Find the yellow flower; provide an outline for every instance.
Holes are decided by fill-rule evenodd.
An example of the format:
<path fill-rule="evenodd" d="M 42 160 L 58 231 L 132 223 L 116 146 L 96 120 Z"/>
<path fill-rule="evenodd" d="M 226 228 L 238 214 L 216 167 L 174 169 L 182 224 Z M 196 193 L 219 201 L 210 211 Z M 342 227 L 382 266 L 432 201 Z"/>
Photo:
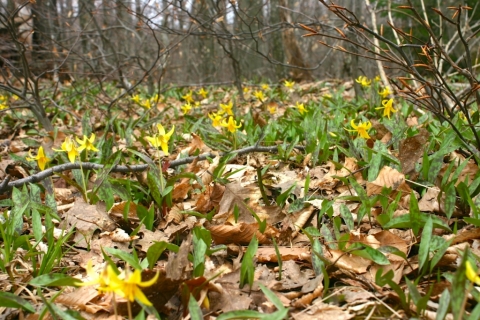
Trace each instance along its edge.
<path fill-rule="evenodd" d="M 374 79 L 375 82 L 379 82 L 381 79 L 379 75 L 377 75 Z"/>
<path fill-rule="evenodd" d="M 132 96 L 131 100 L 135 103 L 140 104 L 140 97 L 137 93 L 137 95 Z"/>
<path fill-rule="evenodd" d="M 231 115 L 228 119 L 228 123 L 225 119 L 221 122 L 221 126 L 222 126 L 227 128 L 229 132 L 234 133 L 236 130 L 237 129 L 241 127 L 241 124 L 236 125 L 238 124 L 237 123 L 233 118 Z"/>
<path fill-rule="evenodd" d="M 244 93 L 248 93 L 250 90 L 250 88 L 248 87 L 243 87 L 243 91 Z"/>
<path fill-rule="evenodd" d="M 159 97 L 158 93 L 156 94 L 155 95 L 151 100 L 152 102 L 157 103 L 158 103 L 159 99 Z"/>
<path fill-rule="evenodd" d="M 206 99 L 208 95 L 208 91 L 207 91 L 202 87 L 198 92 L 198 94 L 202 96 L 204 100 L 205 99 Z"/>
<path fill-rule="evenodd" d="M 0 103 L 0 110 L 8 109 L 8 105 L 4 104 L 5 103 Z"/>
<path fill-rule="evenodd" d="M 387 116 L 390 120 L 390 114 L 398 111 L 393 108 L 393 98 L 388 100 L 383 100 L 382 103 L 383 107 L 374 108 L 377 110 L 382 109 L 384 109 L 383 116 Z"/>
<path fill-rule="evenodd" d="M 103 292 L 113 292 L 114 288 L 110 286 L 110 279 L 112 274 L 116 276 L 115 272 L 111 266 L 109 265 L 99 274 L 93 270 L 92 263 L 89 259 L 86 269 L 89 280 L 78 285 L 83 286 L 98 285 L 97 290 Z"/>
<path fill-rule="evenodd" d="M 212 125 L 213 127 L 217 127 L 221 126 L 221 124 L 222 116 L 216 113 L 213 113 L 208 115 L 209 117 L 212 121 Z"/>
<path fill-rule="evenodd" d="M 470 262 L 470 261 L 467 260 L 466 263 L 466 277 L 472 282 L 478 285 L 480 285 L 480 278 L 477 273 L 473 268 L 473 267 Z"/>
<path fill-rule="evenodd" d="M 200 101 L 195 101 L 194 103 L 194 107 L 197 108 L 199 108 L 201 106 Z"/>
<path fill-rule="evenodd" d="M 370 86 L 371 82 L 372 81 L 365 76 L 360 76 L 355 80 L 358 84 L 359 82 L 362 86 L 362 87 L 366 88 Z"/>
<path fill-rule="evenodd" d="M 361 120 L 357 126 L 352 118 L 350 124 L 354 130 L 351 130 L 347 129 L 347 131 L 350 131 L 357 132 L 361 138 L 369 139 L 371 137 L 368 135 L 368 131 L 371 127 L 371 125 L 370 121 L 363 123 L 362 124 Z"/>
<path fill-rule="evenodd" d="M 64 141 L 61 146 L 61 149 L 54 149 L 52 150 L 62 152 L 67 152 L 68 158 L 71 163 L 74 163 L 75 161 L 76 156 L 80 154 L 79 153 L 77 148 L 75 145 L 74 141 L 72 141 L 70 137 L 66 137 Z"/>
<path fill-rule="evenodd" d="M 192 91 L 190 91 L 185 95 L 181 97 L 188 103 L 193 103 L 194 101 L 193 97 L 192 96 L 193 92 L 192 94 Z"/>
<path fill-rule="evenodd" d="M 147 306 L 152 306 L 152 304 L 147 298 L 140 288 L 141 287 L 147 287 L 151 286 L 157 282 L 159 275 L 158 271 L 153 278 L 147 281 L 142 282 L 141 277 L 141 270 L 136 270 L 132 273 L 130 272 L 126 273 L 125 278 L 117 276 L 114 272 L 109 275 L 109 286 L 113 289 L 115 293 L 131 302 L 132 302 L 136 299 L 143 304 Z"/>
<path fill-rule="evenodd" d="M 379 95 L 383 98 L 382 99 L 388 98 L 388 96 L 393 92 L 391 92 L 389 87 L 385 87 L 383 90 L 379 91 Z"/>
<path fill-rule="evenodd" d="M 256 98 L 262 102 L 266 99 L 265 98 L 264 95 L 262 91 L 255 91 L 253 94 Z"/>
<path fill-rule="evenodd" d="M 276 105 L 274 104 L 270 106 L 268 106 L 268 110 L 272 115 L 276 113 Z"/>
<path fill-rule="evenodd" d="M 146 109 L 151 109 L 151 101 L 148 99 L 146 99 L 139 105 Z"/>
<path fill-rule="evenodd" d="M 90 137 L 91 138 L 87 138 L 84 134 L 83 136 L 83 140 L 80 140 L 77 136 L 76 138 L 77 144 L 78 142 L 80 146 L 77 148 L 78 152 L 82 152 L 85 148 L 88 152 L 90 150 L 95 152 L 99 151 L 94 145 L 93 143 L 95 139 L 95 135 L 93 132 Z"/>
<path fill-rule="evenodd" d="M 266 90 L 265 91 L 270 89 L 269 85 L 267 84 L 262 84 L 261 86 L 262 90 Z"/>
<path fill-rule="evenodd" d="M 192 109 L 192 105 L 189 103 L 185 103 L 187 104 L 184 104 L 181 108 L 183 112 L 184 116 L 186 114 Z"/>
<path fill-rule="evenodd" d="M 228 115 L 232 116 L 234 115 L 232 110 L 233 106 L 233 104 L 231 101 L 227 104 L 220 104 L 220 106 L 221 110 L 217 113 L 221 115 L 226 113 Z"/>
<path fill-rule="evenodd" d="M 332 95 L 328 93 L 325 93 L 323 96 L 323 98 L 332 98 Z"/>
<path fill-rule="evenodd" d="M 293 87 L 295 83 L 296 82 L 292 81 L 285 80 L 284 82 L 284 86 L 289 89 L 293 89 Z"/>
<path fill-rule="evenodd" d="M 169 154 L 168 151 L 168 143 L 174 131 L 175 126 L 172 126 L 172 129 L 167 133 L 165 133 L 165 131 L 164 127 L 160 124 L 157 125 L 158 131 L 158 133 L 152 137 L 153 136 L 148 136 L 144 138 L 154 147 L 158 149 L 161 148 L 163 152 L 167 155 Z"/>
<path fill-rule="evenodd" d="M 305 108 L 303 103 L 300 104 L 298 101 L 296 104 L 296 107 L 300 113 L 302 115 L 307 112 L 307 109 Z"/>
<path fill-rule="evenodd" d="M 35 157 L 31 155 L 31 150 L 29 150 L 29 157 L 26 157 L 27 161 L 35 161 L 36 159 L 39 168 L 44 171 L 46 164 L 50 159 L 46 157 L 44 151 L 43 146 L 40 146 L 40 147 L 36 156 Z"/>
<path fill-rule="evenodd" d="M 8 99 L 8 97 L 4 95 L 0 95 L 0 102 L 7 101 Z"/>

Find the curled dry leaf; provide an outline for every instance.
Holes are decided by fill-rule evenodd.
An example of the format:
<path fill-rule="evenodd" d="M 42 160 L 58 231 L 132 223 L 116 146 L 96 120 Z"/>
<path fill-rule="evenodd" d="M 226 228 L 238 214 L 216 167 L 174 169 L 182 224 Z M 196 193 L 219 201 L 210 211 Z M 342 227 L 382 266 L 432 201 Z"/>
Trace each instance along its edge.
<path fill-rule="evenodd" d="M 266 229 L 264 233 L 260 233 L 258 224 L 256 223 L 249 224 L 241 222 L 236 225 L 216 225 L 206 224 L 205 226 L 211 233 L 213 241 L 217 244 L 231 244 L 229 243 L 242 244 L 247 245 L 251 240 L 254 234 L 255 234 L 260 244 L 270 244 L 272 237 L 277 237 L 279 233 L 277 229 L 271 226 L 267 225 Z"/>
<path fill-rule="evenodd" d="M 278 248 L 282 261 L 294 260 L 297 261 L 309 261 L 311 258 L 311 253 L 309 249 L 305 247 L 291 247 L 279 246 Z M 277 263 L 278 261 L 277 255 L 274 247 L 259 247 L 256 254 L 257 256 L 257 261 L 260 263 L 271 263 L 269 262 Z"/>
<path fill-rule="evenodd" d="M 195 210 L 201 213 L 207 213 L 213 210 L 213 209 L 217 209 L 217 213 L 218 211 L 219 205 L 222 198 L 225 190 L 225 186 L 217 183 L 212 184 L 214 185 L 207 185 L 206 189 L 198 198 L 195 206 L 197 206 Z"/>

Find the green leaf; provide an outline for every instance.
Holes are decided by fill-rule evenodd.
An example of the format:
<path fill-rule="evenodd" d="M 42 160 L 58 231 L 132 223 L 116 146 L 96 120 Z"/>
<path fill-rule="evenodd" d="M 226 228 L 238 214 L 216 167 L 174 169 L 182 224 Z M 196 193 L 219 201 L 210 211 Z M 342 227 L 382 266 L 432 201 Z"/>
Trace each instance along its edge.
<path fill-rule="evenodd" d="M 147 173 L 147 184 L 149 188 L 150 193 L 158 206 L 162 207 L 163 198 L 162 195 L 162 191 L 160 190 L 160 186 L 161 182 L 154 173 L 153 173 L 149 171 Z"/>
<path fill-rule="evenodd" d="M 231 311 L 224 313 L 217 317 L 217 320 L 222 320 L 241 319 L 261 319 L 264 314 L 257 311 L 249 310 L 240 310 L 238 311 Z"/>
<path fill-rule="evenodd" d="M 312 265 L 316 276 L 318 276 L 322 274 L 322 268 L 326 268 L 324 263 L 319 257 L 323 256 L 323 250 L 320 241 L 316 237 L 312 242 Z"/>
<path fill-rule="evenodd" d="M 387 259 L 385 255 L 378 250 L 364 245 L 359 243 L 355 243 L 349 247 L 349 250 L 352 249 L 356 249 L 357 246 L 359 250 L 356 250 L 350 251 L 350 253 L 371 260 L 380 265 L 389 265 L 390 261 Z"/>
<path fill-rule="evenodd" d="M 410 195 L 410 228 L 412 228 L 412 230 L 415 236 L 417 236 L 422 225 L 422 222 L 420 216 L 420 211 L 419 209 L 417 200 L 413 191 L 412 191 Z"/>
<path fill-rule="evenodd" d="M 438 152 L 436 153 L 435 153 L 433 158 L 430 162 L 430 166 L 428 172 L 428 178 L 427 180 L 432 183 L 434 182 L 443 166 L 443 162 L 444 154 Z"/>
<path fill-rule="evenodd" d="M 9 292 L 6 292 L 0 291 L 0 305 L 1 307 L 12 308 L 16 308 L 16 309 L 20 308 L 26 311 L 33 313 L 35 312 L 35 308 L 28 302 L 24 299 L 16 295 Z"/>
<path fill-rule="evenodd" d="M 148 248 L 147 253 L 147 259 L 149 263 L 149 269 L 153 269 L 153 268 L 155 264 L 158 260 L 163 252 L 167 249 L 178 254 L 179 248 L 177 245 L 173 244 L 163 241 L 160 242 L 156 242 Z"/>
<path fill-rule="evenodd" d="M 342 203 L 342 204 L 340 207 L 340 213 L 349 231 L 353 230 L 354 228 L 354 222 L 352 214 L 346 205 Z"/>
<path fill-rule="evenodd" d="M 372 158 L 370 162 L 370 166 L 368 170 L 368 181 L 373 181 L 377 178 L 382 162 L 382 154 L 379 152 L 377 152 Z"/>
<path fill-rule="evenodd" d="M 449 240 L 444 242 L 438 249 L 432 258 L 430 264 L 430 272 L 432 272 L 434 267 L 436 266 L 438 262 L 442 259 L 445 254 L 445 253 L 450 246 L 453 240 L 453 238 Z"/>
<path fill-rule="evenodd" d="M 190 295 L 189 301 L 188 303 L 188 307 L 190 314 L 191 319 L 194 320 L 203 320 L 203 314 L 197 302 L 193 296 L 194 295 Z"/>
<path fill-rule="evenodd" d="M 198 277 L 203 276 L 205 268 L 205 257 L 207 250 L 210 245 L 211 241 L 210 231 L 201 227 L 195 227 L 193 230 L 193 265 L 194 269 L 193 271 L 194 277 Z"/>
<path fill-rule="evenodd" d="M 135 257 L 131 254 L 122 250 L 108 247 L 109 248 L 104 248 L 105 251 L 113 256 L 114 256 L 126 262 L 135 269 L 142 270 L 142 268 L 138 259 L 138 257 Z"/>
<path fill-rule="evenodd" d="M 33 279 L 29 282 L 30 285 L 35 286 L 77 286 L 82 283 L 82 281 L 64 274 L 52 273 L 54 274 L 45 274 L 37 277 Z"/>
<path fill-rule="evenodd" d="M 154 222 L 155 218 L 154 207 L 153 202 L 149 209 L 145 208 L 143 205 L 139 204 L 138 203 L 136 207 L 137 211 L 137 215 L 139 219 L 143 221 L 143 223 L 148 230 L 153 230 Z"/>
<path fill-rule="evenodd" d="M 286 201 L 290 195 L 292 191 L 296 186 L 296 183 L 293 184 L 293 185 L 289 187 L 286 191 L 282 193 L 276 198 L 276 202 L 279 207 L 283 207 L 285 205 Z"/>
<path fill-rule="evenodd" d="M 273 292 L 263 285 L 264 284 L 259 283 L 258 285 L 269 301 L 273 303 L 278 310 L 284 309 L 285 308 L 281 300 Z"/>
<path fill-rule="evenodd" d="M 421 271 L 427 261 L 429 256 L 430 246 L 431 236 L 432 238 L 433 222 L 431 216 L 429 216 L 425 224 L 422 234 L 418 256 L 419 268 Z"/>
<path fill-rule="evenodd" d="M 34 236 L 36 241 L 39 242 L 41 241 L 43 237 L 42 228 L 42 222 L 40 214 L 38 210 L 34 209 L 32 211 L 32 227 Z"/>
<path fill-rule="evenodd" d="M 455 208 L 456 198 L 456 193 L 455 188 L 454 181 L 452 181 L 446 186 L 444 191 L 445 193 L 445 213 L 448 219 L 450 219 L 453 213 Z"/>
<path fill-rule="evenodd" d="M 445 289 L 440 296 L 439 302 L 438 303 L 438 307 L 436 316 L 435 320 L 442 320 L 446 318 L 446 315 L 448 311 L 450 303 L 450 293 L 448 289 Z M 477 318 L 474 319 L 478 319 L 478 316 Z"/>
<path fill-rule="evenodd" d="M 258 248 L 258 241 L 255 235 L 254 235 L 251 240 L 242 260 L 240 272 L 240 288 L 244 287 L 247 282 L 251 288 L 253 284 L 254 278 L 254 272 L 255 270 L 253 262 L 254 257 L 256 252 Z"/>
<path fill-rule="evenodd" d="M 452 280 L 451 303 L 451 310 L 452 314 L 457 316 L 464 313 L 464 300 L 466 299 L 465 295 L 466 293 L 465 289 L 466 281 L 466 262 L 468 254 L 468 245 L 465 250 L 460 264 L 457 268 Z"/>
<path fill-rule="evenodd" d="M 406 214 L 394 218 L 384 225 L 383 226 L 384 229 L 400 228 L 404 228 L 406 229 L 411 228 L 411 221 L 410 214 Z M 422 226 L 427 220 L 430 215 L 432 218 L 434 228 L 439 228 L 443 229 L 447 231 L 452 231 L 445 222 L 439 218 L 425 213 L 420 213 L 419 218 Z"/>

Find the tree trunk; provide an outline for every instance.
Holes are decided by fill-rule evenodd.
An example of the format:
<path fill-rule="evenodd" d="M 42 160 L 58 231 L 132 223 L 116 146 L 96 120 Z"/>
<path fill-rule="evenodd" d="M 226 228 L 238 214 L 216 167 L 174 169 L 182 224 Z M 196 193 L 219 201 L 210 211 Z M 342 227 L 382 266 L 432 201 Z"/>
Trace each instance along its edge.
<path fill-rule="evenodd" d="M 282 32 L 282 36 L 285 52 L 287 59 L 288 64 L 293 67 L 290 72 L 290 78 L 296 81 L 312 81 L 313 79 L 310 70 L 304 70 L 294 67 L 309 68 L 305 62 L 303 57 L 302 52 L 299 46 L 295 35 L 291 16 L 290 11 L 283 9 L 279 9 L 280 16 L 280 20 L 285 23 L 290 25 L 290 27 L 286 27 Z M 288 0 L 278 0 L 281 7 L 289 8 Z"/>

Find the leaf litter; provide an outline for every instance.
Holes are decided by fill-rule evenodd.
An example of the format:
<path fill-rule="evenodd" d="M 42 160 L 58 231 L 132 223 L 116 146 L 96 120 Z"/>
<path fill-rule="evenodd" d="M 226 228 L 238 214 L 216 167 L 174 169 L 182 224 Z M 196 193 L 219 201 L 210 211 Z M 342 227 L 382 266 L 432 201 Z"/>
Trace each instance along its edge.
<path fill-rule="evenodd" d="M 151 287 L 141 289 L 157 310 L 170 319 L 185 317 L 189 313 L 184 300 L 185 288 L 193 295 L 198 304 L 212 320 L 222 313 L 238 310 L 258 310 L 264 313 L 274 313 L 278 307 L 267 299 L 260 284 L 272 291 L 284 307 L 290 308 L 290 317 L 294 319 L 321 319 L 325 318 L 350 319 L 378 310 L 384 317 L 405 318 L 412 311 L 399 308 L 401 298 L 392 283 L 405 287 L 405 278 L 421 273 L 418 248 L 422 235 L 403 226 L 413 219 L 412 196 L 418 203 L 417 219 L 424 213 L 438 215 L 432 231 L 432 249 L 427 253 L 431 259 L 442 249 L 444 253 L 437 258 L 437 267 L 455 271 L 466 247 L 474 254 L 480 255 L 480 230 L 458 220 L 458 231 L 454 234 L 447 230 L 452 221 L 444 216 L 448 212 L 443 181 L 454 177 L 457 185 L 462 182 L 471 183 L 478 172 L 478 165 L 453 153 L 450 162 L 442 163 L 435 183 L 421 195 L 411 189 L 411 182 L 421 175 L 416 169 L 424 157 L 429 134 L 423 127 L 418 133 L 400 142 L 397 156 L 401 170 L 382 164 L 375 179 L 369 183 L 362 174 L 362 167 L 355 158 L 347 157 L 339 161 L 304 167 L 270 159 L 261 154 L 239 156 L 225 167 L 223 180 L 213 179 L 213 173 L 219 165 L 219 156 L 212 161 L 195 161 L 187 165 L 183 171 L 198 176 L 197 181 L 185 176 L 172 185 L 172 206 L 165 215 L 160 209 L 123 201 L 117 197 L 109 210 L 102 200 L 94 205 L 86 203 L 74 188 L 68 186 L 67 176 L 56 181 L 55 196 L 60 221 L 55 221 L 57 232 L 75 230 L 67 245 L 72 248 L 63 256 L 60 266 L 77 279 L 86 280 L 87 261 L 92 261 L 99 272 L 107 265 L 105 248 L 115 249 L 111 259 L 122 268 L 129 268 L 123 254 L 136 254 L 143 258 L 158 254 L 150 269 L 142 272 L 142 281 L 151 280 L 158 271 L 159 278 Z M 116 313 L 126 316 L 128 312 L 126 299 L 112 300 L 112 295 L 104 294 L 91 287 L 67 288 L 61 292 L 58 285 L 43 290 L 45 298 L 59 294 L 55 301 L 61 308 L 75 310 L 85 319 L 109 319 Z M 28 300 L 39 309 L 43 302 L 27 284 L 32 278 L 32 266 L 24 256 L 27 252 L 19 246 L 10 264 L 11 274 L 0 274 L 0 287 L 4 292 L 15 288 L 15 294 Z M 194 250 L 191 231 L 196 227 L 203 227 L 210 232 L 212 241 L 209 246 L 226 246 L 205 258 L 204 275 L 194 277 L 190 255 Z M 252 237 L 258 239 L 259 247 L 254 256 L 253 285 L 240 287 L 241 264 Z M 0 166 L 2 180 L 8 175 L 19 179 L 30 176 L 23 166 L 3 157 Z M 435 306 L 443 289 L 452 285 L 448 278 L 429 287 L 429 279 L 420 279 L 419 288 L 424 295 L 434 288 L 429 300 Z M 212 152 L 199 136 L 192 133 L 189 144 L 180 152 L 188 156 Z M 319 250 L 325 273 L 317 274 L 312 266 L 318 261 L 311 239 L 303 231 L 310 227 L 320 230 L 311 238 L 320 240 Z M 148 230 L 138 212 L 156 210 L 155 228 Z M 10 142 L 9 151 L 18 154 L 27 150 L 20 137 Z M 391 140 L 391 131 L 378 127 L 377 133 L 385 145 Z M 261 189 L 256 168 L 265 166 L 268 161 L 269 169 L 264 175 Z M 377 284 L 376 277 L 391 272 L 391 284 Z M 389 210 L 391 227 L 386 227 L 382 216 Z M 176 243 L 176 251 L 171 248 L 157 249 L 166 243 Z M 278 206 L 278 196 L 288 193 L 284 203 Z M 453 219 L 464 214 L 455 205 Z M 6 316 L 16 314 L 2 307 L 0 313 Z M 132 306 L 133 312 L 141 311 L 141 306 L 135 301 Z M 148 179 L 140 175 L 130 177 L 144 183 Z M 365 206 L 364 195 L 370 199 L 379 196 Z M 38 314 L 27 314 L 26 319 L 38 318 Z M 428 314 L 435 316 L 436 308 L 432 306 Z M 39 247 L 53 245 L 39 241 Z M 22 225 L 23 230 L 32 229 L 31 225 Z M 443 248 L 441 238 L 450 243 Z M 309 189 L 304 188 L 308 173 Z M 468 162 L 466 166 L 460 167 L 464 160 Z M 380 199 L 386 194 L 387 201 Z M 352 187 L 353 180 L 358 187 Z"/>

